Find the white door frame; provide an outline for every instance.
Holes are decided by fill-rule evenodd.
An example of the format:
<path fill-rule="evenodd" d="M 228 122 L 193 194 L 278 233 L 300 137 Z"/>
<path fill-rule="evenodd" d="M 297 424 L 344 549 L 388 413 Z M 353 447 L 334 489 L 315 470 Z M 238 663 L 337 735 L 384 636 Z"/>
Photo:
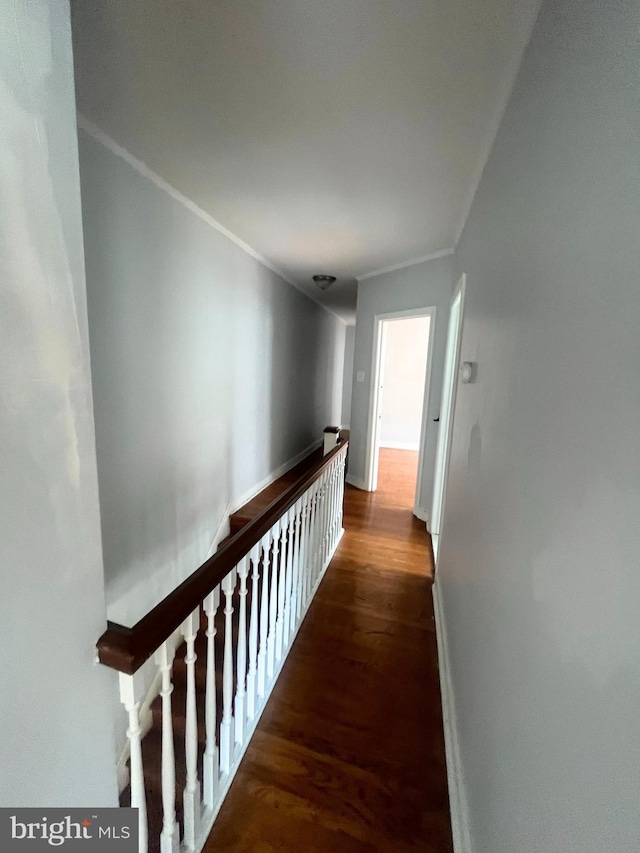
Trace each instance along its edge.
<path fill-rule="evenodd" d="M 431 306 L 378 314 L 374 315 L 373 345 L 366 445 L 364 485 L 367 491 L 377 490 L 378 454 L 379 447 L 378 434 L 379 421 L 378 412 L 381 400 L 379 391 L 384 349 L 384 321 L 394 320 L 418 317 L 430 317 L 430 322 L 423 399 L 417 475 L 413 514 L 421 514 L 419 504 L 422 480 L 422 472 L 426 431 L 428 420 L 428 405 L 436 314 L 436 308 Z"/>
<path fill-rule="evenodd" d="M 449 409 L 446 434 L 439 434 L 436 449 L 436 468 L 434 472 L 434 491 L 431 512 L 431 518 L 430 531 L 432 535 L 436 560 L 440 546 L 439 538 L 442 532 L 442 522 L 444 515 L 447 486 L 457 391 L 459 380 L 459 374 L 466 281 L 466 274 L 463 273 L 452 295 L 451 306 L 459 299 L 459 312 L 455 335 L 455 345 L 452 354 L 452 380 L 449 400 L 441 399 L 440 419 L 442 423 L 442 412 L 447 405 Z M 438 477 L 438 467 L 441 463 L 441 478 Z M 447 353 L 449 350 L 449 340 L 447 340 Z M 444 370 L 446 376 L 447 363 L 445 363 Z M 449 325 L 448 337 L 451 331 L 451 326 Z M 438 489 L 438 480 L 440 480 L 440 489 Z"/>

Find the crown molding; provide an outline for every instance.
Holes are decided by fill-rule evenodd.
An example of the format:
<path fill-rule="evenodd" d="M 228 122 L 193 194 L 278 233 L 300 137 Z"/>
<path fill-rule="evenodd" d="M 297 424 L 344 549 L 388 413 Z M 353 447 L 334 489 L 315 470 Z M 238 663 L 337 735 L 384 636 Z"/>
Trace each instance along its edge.
<path fill-rule="evenodd" d="M 356 276 L 358 282 L 364 281 L 368 279 L 416 265 L 433 260 L 454 254 L 454 248 L 448 248 L 436 252 L 387 267 L 372 271 Z"/>
<path fill-rule="evenodd" d="M 243 251 L 297 290 L 333 317 L 347 326 L 347 321 L 331 308 L 312 296 L 297 282 L 286 275 L 263 256 L 168 182 L 117 142 L 105 132 L 79 112 L 77 112 L 77 126 L 116 156 L 124 161 L 140 174 L 215 230 L 235 244 Z"/>
<path fill-rule="evenodd" d="M 292 286 L 297 286 L 294 282 L 264 257 L 173 186 L 92 122 L 84 116 L 77 112 L 77 126 L 115 155 L 126 162 L 140 174 L 170 196 L 211 227 L 220 233 L 260 263 Z"/>

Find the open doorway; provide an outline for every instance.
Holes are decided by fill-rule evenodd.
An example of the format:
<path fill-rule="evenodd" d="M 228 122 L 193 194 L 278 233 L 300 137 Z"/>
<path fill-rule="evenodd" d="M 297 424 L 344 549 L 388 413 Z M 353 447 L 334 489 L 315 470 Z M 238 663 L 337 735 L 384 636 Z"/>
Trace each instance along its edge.
<path fill-rule="evenodd" d="M 431 332 L 435 311 L 432 307 L 376 316 L 374 332 L 374 363 L 372 373 L 372 398 L 367 459 L 367 483 L 369 491 L 375 491 L 379 485 L 384 488 L 392 488 L 397 500 L 419 517 L 425 516 L 420 506 L 421 479 L 427 397 L 431 357 Z"/>

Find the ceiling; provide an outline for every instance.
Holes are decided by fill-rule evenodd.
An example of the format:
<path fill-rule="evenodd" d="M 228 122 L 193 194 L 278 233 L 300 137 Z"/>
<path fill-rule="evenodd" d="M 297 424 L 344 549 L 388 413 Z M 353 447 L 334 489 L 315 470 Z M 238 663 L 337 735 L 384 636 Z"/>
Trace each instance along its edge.
<path fill-rule="evenodd" d="M 353 322 L 357 278 L 450 249 L 456 244 L 539 6 L 539 0 L 180 0 L 78 0 L 72 3 L 78 108 L 83 115 L 259 254 L 291 282 L 349 322 Z M 336 275 L 339 281 L 323 294 L 310 279 L 316 272 Z"/>

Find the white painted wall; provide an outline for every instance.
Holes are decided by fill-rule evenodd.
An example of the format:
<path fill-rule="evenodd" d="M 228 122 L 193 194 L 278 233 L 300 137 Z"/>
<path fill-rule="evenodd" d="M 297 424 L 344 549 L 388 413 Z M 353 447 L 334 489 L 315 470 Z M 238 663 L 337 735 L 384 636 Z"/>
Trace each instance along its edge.
<path fill-rule="evenodd" d="M 456 254 L 456 275 L 468 273 L 461 359 L 477 361 L 477 383 L 459 386 L 438 581 L 443 601 L 473 853 L 630 853 L 637 850 L 640 833 L 640 739 L 637 726 L 640 703 L 640 451 L 640 113 L 639 6 L 636 1 L 550 0 L 543 9 Z"/>
<path fill-rule="evenodd" d="M 437 428 L 432 418 L 437 417 L 441 389 L 448 314 L 453 287 L 453 258 L 449 255 L 381 275 L 359 283 L 354 358 L 351 415 L 351 440 L 349 466 L 349 478 L 352 483 L 364 482 L 367 426 L 370 401 L 373 348 L 374 316 L 378 314 L 417 308 L 436 307 L 436 317 L 432 332 L 434 336 L 431 378 L 428 397 L 427 423 L 420 507 L 426 513 L 431 504 Z M 365 372 L 365 382 L 356 381 L 358 371 Z"/>
<path fill-rule="evenodd" d="M 350 425 L 353 372 L 355 337 L 355 325 L 348 325 L 345 331 L 345 347 L 343 377 L 342 405 L 341 409 L 342 425 L 346 426 Z"/>
<path fill-rule="evenodd" d="M 218 527 L 234 503 L 280 466 L 321 438 L 324 426 L 340 418 L 345 325 L 250 256 L 194 212 L 84 131 L 80 131 L 80 157 L 98 465 L 109 617 L 127 624 L 137 619 L 207 559 Z"/>
<path fill-rule="evenodd" d="M 386 321 L 385 326 L 386 331 L 384 361 L 382 367 L 382 391 L 379 446 L 418 450 L 421 430 L 430 321 L 429 316 Z"/>
<path fill-rule="evenodd" d="M 36 3 L 0 3 L 0 384 L 0 563 L 3 569 L 0 602 L 0 645 L 3 650 L 0 691 L 0 806 L 94 807 L 117 805 L 109 690 L 116 688 L 113 673 L 94 664 L 95 642 L 106 627 L 87 332 L 70 29 L 66 3 L 40 1 Z"/>

